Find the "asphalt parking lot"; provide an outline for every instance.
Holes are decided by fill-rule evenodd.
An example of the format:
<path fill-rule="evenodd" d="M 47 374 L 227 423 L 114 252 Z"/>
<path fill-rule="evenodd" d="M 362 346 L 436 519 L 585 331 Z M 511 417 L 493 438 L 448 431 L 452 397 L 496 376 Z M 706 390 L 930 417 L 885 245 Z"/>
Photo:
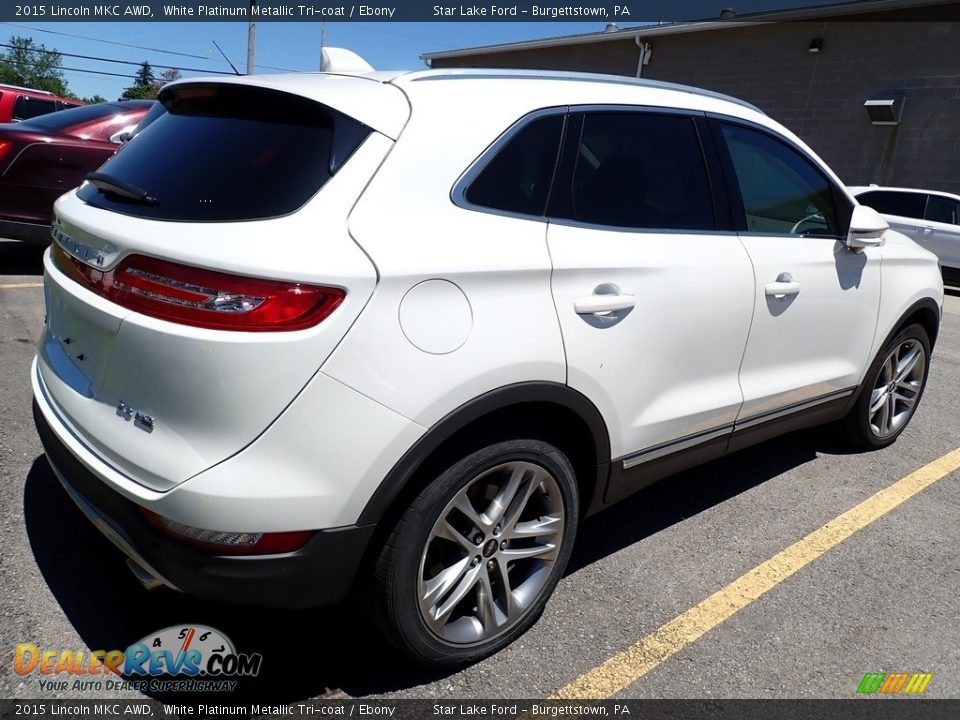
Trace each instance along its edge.
<path fill-rule="evenodd" d="M 0 658 L 0 698 L 91 697 L 82 691 L 41 692 L 35 676 L 20 677 L 11 670 L 14 645 L 25 642 L 56 651 L 123 648 L 151 632 L 179 623 L 200 623 L 223 630 L 241 650 L 263 653 L 263 672 L 242 683 L 233 699 L 285 703 L 320 696 L 378 696 L 424 698 L 540 698 L 550 696 L 587 674 L 586 686 L 624 698 L 851 698 L 866 672 L 933 672 L 925 697 L 960 697 L 960 470 L 927 475 L 926 487 L 801 566 L 730 616 L 696 633 L 673 634 L 669 652 L 634 668 L 635 657 L 625 656 L 600 670 L 595 668 L 846 511 L 960 446 L 960 292 L 949 295 L 925 397 L 909 429 L 892 448 L 868 454 L 852 454 L 822 429 L 791 435 L 664 481 L 584 524 L 571 565 L 539 623 L 514 645 L 487 661 L 448 675 L 419 671 L 385 647 L 351 605 L 306 612 L 255 610 L 208 603 L 165 591 L 145 593 L 126 569 L 121 555 L 86 522 L 62 491 L 43 458 L 31 419 L 28 371 L 43 320 L 40 250 L 0 241 Z M 611 671 L 629 679 L 624 685 L 604 680 Z M 136 697 L 126 690 L 110 696 Z"/>

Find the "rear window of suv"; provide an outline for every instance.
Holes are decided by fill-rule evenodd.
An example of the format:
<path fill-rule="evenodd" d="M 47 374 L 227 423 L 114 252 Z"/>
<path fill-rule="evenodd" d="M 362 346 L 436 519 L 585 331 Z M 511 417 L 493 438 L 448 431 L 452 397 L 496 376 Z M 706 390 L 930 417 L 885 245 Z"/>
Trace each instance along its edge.
<path fill-rule="evenodd" d="M 143 218 L 191 222 L 220 222 L 262 219 L 285 215 L 297 210 L 319 191 L 371 132 L 368 127 L 337 111 L 312 100 L 273 90 L 235 85 L 191 84 L 174 86 L 162 92 L 159 99 L 167 110 L 98 170 L 109 182 L 87 183 L 78 190 L 79 197 L 92 206 Z M 127 188 L 125 192 L 114 192 L 111 187 Z"/>
<path fill-rule="evenodd" d="M 903 217 L 917 218 L 918 219 L 923 217 L 926 200 L 926 195 L 918 193 L 891 191 L 868 191 L 856 197 L 860 204 L 869 206 L 881 213 Z"/>
<path fill-rule="evenodd" d="M 26 120 L 54 112 L 58 110 L 56 101 L 52 99 L 42 99 L 26 96 L 18 96 L 15 102 L 13 112 L 13 120 Z"/>

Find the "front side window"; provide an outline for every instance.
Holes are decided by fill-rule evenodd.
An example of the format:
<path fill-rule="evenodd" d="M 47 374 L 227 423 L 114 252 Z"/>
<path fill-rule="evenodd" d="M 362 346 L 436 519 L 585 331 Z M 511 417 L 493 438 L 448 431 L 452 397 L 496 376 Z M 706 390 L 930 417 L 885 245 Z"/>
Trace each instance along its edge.
<path fill-rule="evenodd" d="M 960 203 L 954 200 L 942 196 L 930 195 L 925 208 L 924 219 L 936 222 L 956 225 L 960 224 Z"/>
<path fill-rule="evenodd" d="M 837 237 L 847 234 L 852 207 L 820 170 L 796 150 L 764 133 L 739 126 L 723 124 L 721 128 L 742 200 L 747 232 Z"/>
<path fill-rule="evenodd" d="M 630 112 L 597 112 L 584 115 L 582 129 L 568 188 L 557 194 L 564 201 L 551 204 L 551 215 L 591 224 L 630 229 L 715 230 L 716 226 L 711 190 L 694 118 L 656 113 Z"/>
<path fill-rule="evenodd" d="M 918 219 L 923 218 L 926 196 L 918 193 L 891 191 L 867 191 L 856 198 L 860 204 L 868 206 L 880 213 Z"/>
<path fill-rule="evenodd" d="M 513 135 L 483 168 L 467 189 L 464 195 L 466 200 L 473 205 L 527 215 L 543 216 L 556 163 L 563 126 L 563 115 L 557 114 L 531 121 Z"/>

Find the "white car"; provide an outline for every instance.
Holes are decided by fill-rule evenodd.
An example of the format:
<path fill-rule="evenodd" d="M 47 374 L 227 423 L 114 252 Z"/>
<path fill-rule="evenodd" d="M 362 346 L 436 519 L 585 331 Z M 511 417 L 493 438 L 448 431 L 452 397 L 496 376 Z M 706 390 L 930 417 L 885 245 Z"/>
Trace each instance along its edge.
<path fill-rule="evenodd" d="M 96 526 L 127 554 L 142 583 L 232 602 L 293 607 L 320 605 L 360 593 L 392 641 L 421 662 L 453 665 L 502 649 L 535 621 L 563 573 L 581 520 L 666 475 L 799 427 L 840 420 L 860 448 L 881 448 L 898 438 L 920 402 L 940 321 L 943 289 L 935 258 L 852 199 L 829 168 L 793 134 L 748 104 L 707 91 L 618 77 L 507 71 L 428 71 L 361 75 L 297 74 L 178 81 L 159 94 L 167 110 L 80 187 L 57 200 L 53 245 L 45 257 L 46 328 L 32 372 L 37 426 L 52 466 L 66 490 Z"/>
<path fill-rule="evenodd" d="M 884 217 L 892 228 L 906 235 L 938 256 L 945 275 L 948 279 L 960 280 L 960 196 L 944 192 L 872 185 L 864 187 L 852 187 L 848 189 L 861 204 L 874 208 Z"/>

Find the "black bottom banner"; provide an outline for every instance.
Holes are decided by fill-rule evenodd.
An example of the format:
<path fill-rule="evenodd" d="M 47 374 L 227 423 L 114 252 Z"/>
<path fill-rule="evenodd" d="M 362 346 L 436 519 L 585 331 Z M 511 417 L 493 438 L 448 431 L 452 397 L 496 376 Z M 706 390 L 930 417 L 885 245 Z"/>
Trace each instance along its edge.
<path fill-rule="evenodd" d="M 633 720 L 883 720 L 919 719 L 954 720 L 960 717 L 960 700 L 934 700 L 882 698 L 845 700 L 631 700 L 577 701 L 485 700 L 366 700 L 348 699 L 304 701 L 281 705 L 260 705 L 253 703 L 163 703 L 152 700 L 0 700 L 0 718 L 29 718 L 33 720 L 87 718 L 98 720 L 139 716 L 153 719 L 194 718 L 201 719 L 225 717 L 264 718 L 280 717 L 321 719 L 326 717 L 383 718 L 402 720 L 437 718 L 484 720 L 551 720 L 555 718 L 621 718 Z"/>

